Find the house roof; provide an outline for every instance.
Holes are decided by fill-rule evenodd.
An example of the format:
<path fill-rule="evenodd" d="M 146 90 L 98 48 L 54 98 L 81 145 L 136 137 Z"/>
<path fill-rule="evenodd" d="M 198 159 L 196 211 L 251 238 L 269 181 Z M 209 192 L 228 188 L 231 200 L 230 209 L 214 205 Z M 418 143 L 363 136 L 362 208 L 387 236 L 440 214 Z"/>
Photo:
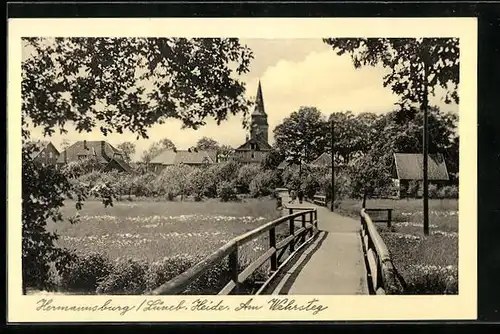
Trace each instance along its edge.
<path fill-rule="evenodd" d="M 273 149 L 272 148 L 271 145 L 264 141 L 259 139 L 253 138 L 251 138 L 248 140 L 243 144 L 234 150 L 237 151 L 251 151 L 250 144 L 254 144 L 252 143 L 259 145 L 259 150 L 264 150 L 264 151 Z"/>
<path fill-rule="evenodd" d="M 34 149 L 31 154 L 31 158 L 33 159 L 37 157 L 45 148 L 45 147 L 51 143 L 52 142 L 48 141 L 39 140 L 37 141 L 30 141 L 25 144 L 29 145 L 33 145 Z"/>
<path fill-rule="evenodd" d="M 122 159 L 117 157 L 113 157 L 108 164 L 110 164 L 114 162 L 122 168 L 125 172 L 129 173 L 133 173 L 135 172 L 131 166 L 126 162 Z"/>
<path fill-rule="evenodd" d="M 397 178 L 401 180 L 423 180 L 423 154 L 403 153 L 394 153 L 394 165 Z M 449 177 L 445 161 L 441 153 L 436 154 L 429 154 L 428 165 L 428 179 L 435 181 L 444 181 L 449 180 Z"/>
<path fill-rule="evenodd" d="M 90 155 L 88 154 L 96 155 L 101 163 L 106 163 L 113 158 L 115 154 L 122 154 L 122 152 L 114 147 L 109 143 L 105 141 L 78 141 L 68 147 L 61 153 L 57 160 L 57 163 L 65 163 L 64 151 L 66 151 L 67 155 L 68 161 L 74 160 L 76 155 L 83 154 Z M 103 144 L 104 142 L 104 154 L 101 149 Z M 85 142 L 88 149 L 85 149 Z M 107 157 L 106 159 L 105 154 Z"/>
<path fill-rule="evenodd" d="M 158 155 L 151 160 L 151 163 L 156 164 L 171 165 L 183 163 L 184 164 L 199 164 L 214 163 L 213 154 L 211 151 L 196 151 L 180 150 L 174 151 L 170 149 L 166 149 Z"/>

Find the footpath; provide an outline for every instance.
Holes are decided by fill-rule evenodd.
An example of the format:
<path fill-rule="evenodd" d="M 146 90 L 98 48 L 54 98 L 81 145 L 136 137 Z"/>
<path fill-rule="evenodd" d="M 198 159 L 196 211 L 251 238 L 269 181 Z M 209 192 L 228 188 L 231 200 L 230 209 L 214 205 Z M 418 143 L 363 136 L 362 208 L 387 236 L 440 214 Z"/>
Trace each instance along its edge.
<path fill-rule="evenodd" d="M 368 294 L 367 277 L 360 235 L 360 222 L 354 219 L 336 214 L 325 207 L 319 206 L 306 202 L 301 204 L 297 201 L 290 206 L 297 207 L 317 207 L 319 235 L 315 240 L 301 255 L 297 262 L 285 273 L 283 278 L 271 294 L 302 295 L 361 295 Z M 290 199 L 286 194 L 283 198 L 283 203 L 286 207 Z"/>

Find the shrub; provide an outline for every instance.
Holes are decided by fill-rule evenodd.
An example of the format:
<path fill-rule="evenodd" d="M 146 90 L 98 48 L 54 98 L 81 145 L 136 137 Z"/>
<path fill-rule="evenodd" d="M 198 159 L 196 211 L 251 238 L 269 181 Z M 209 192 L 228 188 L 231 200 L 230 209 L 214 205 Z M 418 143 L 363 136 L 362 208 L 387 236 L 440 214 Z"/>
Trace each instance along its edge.
<path fill-rule="evenodd" d="M 256 175 L 252 181 L 251 181 L 249 186 L 250 190 L 250 195 L 254 197 L 267 196 L 272 194 L 278 184 L 279 180 L 279 176 L 277 172 L 268 170 L 269 171 L 264 171 Z"/>
<path fill-rule="evenodd" d="M 458 270 L 456 266 L 415 265 L 409 267 L 407 270 L 407 276 L 408 278 L 406 282 L 405 294 L 458 294 Z"/>
<path fill-rule="evenodd" d="M 250 191 L 250 184 L 253 179 L 261 172 L 261 168 L 257 165 L 251 164 L 247 164 L 249 165 L 244 165 L 239 169 L 237 179 L 237 186 L 239 190 L 240 193 L 248 194 Z"/>
<path fill-rule="evenodd" d="M 218 185 L 217 190 L 217 194 L 221 201 L 225 202 L 237 199 L 236 192 L 232 183 L 227 181 L 223 181 Z"/>
<path fill-rule="evenodd" d="M 458 198 L 458 187 L 456 186 L 445 186 L 441 188 L 440 188 L 437 195 L 438 195 L 439 198 Z"/>
<path fill-rule="evenodd" d="M 61 272 L 61 287 L 67 291 L 90 292 L 95 293 L 100 282 L 108 276 L 112 269 L 112 265 L 107 256 L 99 253 L 90 253 L 83 255 L 75 255 L 73 259 Z"/>
<path fill-rule="evenodd" d="M 156 261 L 151 263 L 145 275 L 145 280 L 146 290 L 150 291 L 155 289 L 188 269 L 197 262 L 192 258 L 184 256 L 174 256 L 172 257 L 167 257 L 161 260 Z"/>
<path fill-rule="evenodd" d="M 438 198 L 438 190 L 437 185 L 433 184 L 429 184 L 428 189 L 428 194 L 429 198 Z"/>
<path fill-rule="evenodd" d="M 97 290 L 97 294 L 142 294 L 146 289 L 146 274 L 148 267 L 147 263 L 142 261 L 130 259 L 117 259 L 113 265 L 112 269 L 108 276 L 99 283 Z"/>
<path fill-rule="evenodd" d="M 408 184 L 407 190 L 406 192 L 408 197 L 410 197 L 414 198 L 419 197 L 419 194 L 421 190 L 421 182 L 417 181 L 410 181 Z"/>

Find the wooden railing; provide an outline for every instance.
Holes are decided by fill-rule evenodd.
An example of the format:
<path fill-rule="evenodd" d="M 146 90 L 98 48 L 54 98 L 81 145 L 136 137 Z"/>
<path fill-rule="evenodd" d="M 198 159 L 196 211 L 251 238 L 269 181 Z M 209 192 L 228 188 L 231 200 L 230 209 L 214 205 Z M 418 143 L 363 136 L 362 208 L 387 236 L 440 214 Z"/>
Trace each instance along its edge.
<path fill-rule="evenodd" d="M 371 294 L 390 294 L 399 289 L 398 279 L 391 258 L 389 251 L 386 245 L 377 230 L 370 216 L 367 214 L 365 209 L 362 209 L 360 214 L 362 227 L 361 232 L 364 253 L 366 257 L 370 291 Z"/>
<path fill-rule="evenodd" d="M 312 208 L 289 208 L 289 215 L 284 216 L 237 237 L 233 239 L 217 250 L 202 261 L 181 274 L 152 291 L 148 294 L 157 295 L 172 295 L 181 293 L 192 283 L 210 269 L 228 258 L 231 272 L 231 279 L 218 294 L 221 295 L 227 295 L 231 293 L 238 293 L 238 288 L 259 268 L 267 261 L 270 261 L 271 275 L 264 285 L 268 283 L 283 266 L 288 259 L 296 254 L 296 249 L 312 240 L 318 230 L 317 213 L 316 209 Z M 267 251 L 255 260 L 240 272 L 238 260 L 238 252 L 240 247 L 262 235 L 267 232 L 269 233 L 269 246 Z M 289 224 L 288 236 L 279 242 L 277 242 L 277 237 L 276 228 L 282 224 Z M 281 259 L 287 250 L 289 250 L 289 254 L 287 259 L 281 263 Z M 301 224 L 299 229 L 295 224 L 298 220 Z M 262 286 L 257 293 L 263 290 Z"/>
<path fill-rule="evenodd" d="M 373 220 L 371 221 L 375 223 L 382 222 L 387 223 L 387 227 L 391 227 L 392 219 L 392 213 L 393 209 L 389 208 L 365 208 L 365 213 L 370 214 L 368 213 L 375 212 L 386 212 L 386 218 L 371 219 Z"/>
<path fill-rule="evenodd" d="M 324 195 L 314 195 L 313 199 L 313 203 L 321 206 L 325 206 L 327 205 L 326 200 L 326 196 Z"/>

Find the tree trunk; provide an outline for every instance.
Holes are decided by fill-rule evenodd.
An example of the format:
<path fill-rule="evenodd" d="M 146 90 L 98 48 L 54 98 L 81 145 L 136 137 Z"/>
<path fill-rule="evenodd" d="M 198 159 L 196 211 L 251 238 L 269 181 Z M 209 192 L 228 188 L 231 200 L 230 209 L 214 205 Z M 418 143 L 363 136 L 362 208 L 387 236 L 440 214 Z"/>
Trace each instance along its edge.
<path fill-rule="evenodd" d="M 367 194 L 368 193 L 364 192 L 363 197 L 362 208 L 365 209 L 366 207 Z"/>

